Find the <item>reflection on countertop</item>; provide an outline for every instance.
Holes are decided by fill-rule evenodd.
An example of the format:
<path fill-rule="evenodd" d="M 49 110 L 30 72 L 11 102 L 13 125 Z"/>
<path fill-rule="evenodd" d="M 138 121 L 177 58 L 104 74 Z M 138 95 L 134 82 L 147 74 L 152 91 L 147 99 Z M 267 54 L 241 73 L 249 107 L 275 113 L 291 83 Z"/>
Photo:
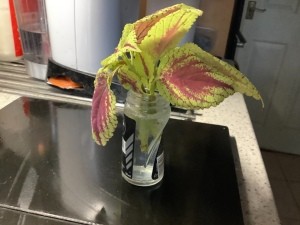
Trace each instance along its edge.
<path fill-rule="evenodd" d="M 122 117 L 118 115 L 119 123 L 114 136 L 107 146 L 101 147 L 95 144 L 91 137 L 90 118 L 90 107 L 88 106 L 22 97 L 0 111 L 0 135 L 2 142 L 0 149 L 0 208 L 15 210 L 32 215 L 42 216 L 48 219 L 60 219 L 81 224 L 143 224 L 148 225 L 173 224 L 202 224 L 221 225 L 243 224 L 243 219 L 233 156 L 227 127 L 172 119 L 168 123 L 163 136 L 163 145 L 166 162 L 165 176 L 162 182 L 155 186 L 149 188 L 133 186 L 124 181 L 121 176 L 121 151 Z M 20 216 L 25 225 L 29 224 L 26 216 Z M 0 222 L 7 224 L 5 219 L 0 218 Z"/>

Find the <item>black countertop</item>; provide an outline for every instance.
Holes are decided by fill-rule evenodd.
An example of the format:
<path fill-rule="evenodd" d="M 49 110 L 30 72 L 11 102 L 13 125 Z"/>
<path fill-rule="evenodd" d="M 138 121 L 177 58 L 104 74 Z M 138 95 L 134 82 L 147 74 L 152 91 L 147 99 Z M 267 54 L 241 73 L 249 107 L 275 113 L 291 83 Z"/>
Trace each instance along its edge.
<path fill-rule="evenodd" d="M 243 224 L 240 202 L 228 131 L 227 127 L 176 120 L 170 120 L 164 132 L 164 145 L 166 161 L 165 176 L 162 182 L 154 187 L 146 188 L 132 186 L 121 178 L 121 135 L 122 131 L 121 116 L 118 117 L 120 122 L 115 135 L 105 148 L 95 145 L 91 138 L 90 123 L 90 107 L 28 98 L 21 98 L 0 111 L 0 224 L 10 225 L 15 223 L 17 217 L 24 225 L 47 224 L 128 224 L 132 225 L 149 224 L 206 224 Z"/>

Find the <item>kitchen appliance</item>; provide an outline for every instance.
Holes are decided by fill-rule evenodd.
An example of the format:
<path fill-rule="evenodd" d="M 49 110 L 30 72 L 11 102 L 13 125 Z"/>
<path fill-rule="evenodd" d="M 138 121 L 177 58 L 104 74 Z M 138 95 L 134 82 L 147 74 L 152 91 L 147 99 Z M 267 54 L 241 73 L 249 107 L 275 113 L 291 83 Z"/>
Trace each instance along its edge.
<path fill-rule="evenodd" d="M 45 9 L 45 4 L 44 0 L 15 0 L 17 18 L 19 27 L 24 55 L 24 59 L 26 67 L 27 73 L 31 76 L 38 79 L 45 80 L 46 78 L 47 67 L 48 59 L 51 54 L 49 39 L 48 35 L 47 20 Z"/>
<path fill-rule="evenodd" d="M 112 53 L 118 42 L 121 35 L 120 4 L 120 0 L 68 0 L 46 0 L 46 9 L 47 13 L 50 39 L 52 52 L 52 56 L 49 64 L 48 77 L 52 77 L 64 75 L 75 79 L 81 76 L 88 76 L 94 78 L 97 71 L 100 67 L 100 61 Z"/>

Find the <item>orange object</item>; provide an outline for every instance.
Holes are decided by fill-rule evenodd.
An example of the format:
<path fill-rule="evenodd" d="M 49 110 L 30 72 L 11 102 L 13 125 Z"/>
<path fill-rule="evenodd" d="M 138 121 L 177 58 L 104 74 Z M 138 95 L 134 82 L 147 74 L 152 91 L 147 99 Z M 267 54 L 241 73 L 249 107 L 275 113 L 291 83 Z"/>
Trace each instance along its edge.
<path fill-rule="evenodd" d="M 54 86 L 64 89 L 74 89 L 81 88 L 83 87 L 79 84 L 73 81 L 68 77 L 51 77 L 49 78 L 47 83 Z"/>

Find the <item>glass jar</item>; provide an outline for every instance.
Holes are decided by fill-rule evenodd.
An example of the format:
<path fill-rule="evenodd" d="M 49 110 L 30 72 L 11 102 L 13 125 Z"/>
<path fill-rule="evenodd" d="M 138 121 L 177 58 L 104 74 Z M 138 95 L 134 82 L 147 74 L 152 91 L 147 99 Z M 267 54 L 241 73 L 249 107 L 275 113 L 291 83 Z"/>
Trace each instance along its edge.
<path fill-rule="evenodd" d="M 124 121 L 123 119 L 124 131 L 122 141 L 122 175 L 125 180 L 132 184 L 139 186 L 150 186 L 156 184 L 163 179 L 164 171 L 164 154 L 161 142 L 162 133 L 170 117 L 170 104 L 158 94 L 152 95 L 140 94 L 129 90 L 127 96 L 124 111 Z"/>

